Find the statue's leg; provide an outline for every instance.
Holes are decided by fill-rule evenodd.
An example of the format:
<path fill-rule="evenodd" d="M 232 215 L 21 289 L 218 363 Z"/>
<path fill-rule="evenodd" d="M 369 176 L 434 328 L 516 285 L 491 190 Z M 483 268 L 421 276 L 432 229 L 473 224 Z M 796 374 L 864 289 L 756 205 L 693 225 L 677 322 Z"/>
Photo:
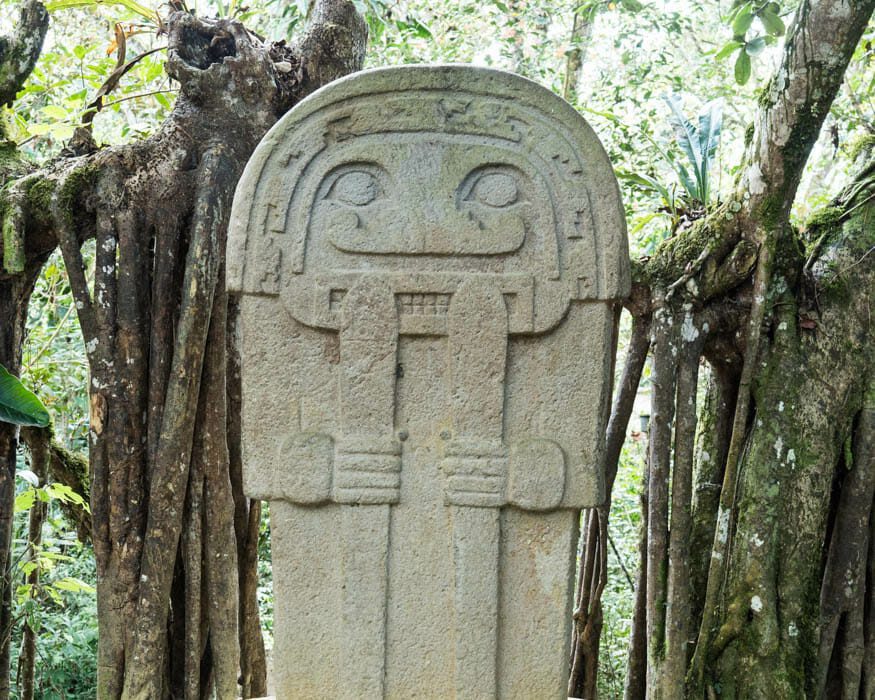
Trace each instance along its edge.
<path fill-rule="evenodd" d="M 365 277 L 350 290 L 344 300 L 342 325 L 340 331 L 340 433 L 336 439 L 333 499 L 342 504 L 343 572 L 342 649 L 343 687 L 342 698 L 384 698 L 384 693 L 390 504 L 398 502 L 401 464 L 400 445 L 394 434 L 395 376 L 397 358 L 398 324 L 393 293 L 383 281 Z"/>
<path fill-rule="evenodd" d="M 455 680 L 457 700 L 496 698 L 497 639 L 498 633 L 500 508 L 505 502 L 507 451 L 502 441 L 508 328 L 506 307 L 500 291 L 488 281 L 473 278 L 463 283 L 452 299 L 448 313 L 449 363 L 453 431 L 445 451 L 443 467 L 447 477 L 446 500 L 452 511 L 455 570 Z"/>

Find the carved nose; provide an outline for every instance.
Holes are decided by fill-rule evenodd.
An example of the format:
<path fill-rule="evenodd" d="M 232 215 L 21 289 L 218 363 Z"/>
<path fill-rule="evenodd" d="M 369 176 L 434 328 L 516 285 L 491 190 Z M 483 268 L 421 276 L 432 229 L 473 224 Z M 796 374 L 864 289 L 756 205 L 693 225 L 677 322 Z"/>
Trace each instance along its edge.
<path fill-rule="evenodd" d="M 446 202 L 432 193 L 424 193 L 421 199 L 421 205 L 419 208 L 420 215 L 419 220 L 422 226 L 431 229 L 445 229 L 452 219 L 452 214 L 456 212 L 452 202 L 448 207 Z"/>

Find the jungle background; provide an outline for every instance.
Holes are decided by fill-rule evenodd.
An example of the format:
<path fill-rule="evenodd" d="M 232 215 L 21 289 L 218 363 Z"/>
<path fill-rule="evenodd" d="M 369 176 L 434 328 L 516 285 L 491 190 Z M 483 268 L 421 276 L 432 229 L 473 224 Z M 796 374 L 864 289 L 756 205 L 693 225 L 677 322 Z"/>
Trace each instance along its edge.
<path fill-rule="evenodd" d="M 565 97 L 586 117 L 605 145 L 622 185 L 633 259 L 653 255 L 662 241 L 727 201 L 737 183 L 747 131 L 759 104 L 765 81 L 779 66 L 786 25 L 798 3 L 785 2 L 747 22 L 739 36 L 739 13 L 752 3 L 666 0 L 639 1 L 461 0 L 457 2 L 356 0 L 370 30 L 365 67 L 424 62 L 468 62 L 519 72 Z M 51 19 L 40 60 L 15 100 L 2 109 L 9 137 L 32 162 L 46 163 L 60 154 L 84 119 L 93 120 L 93 137 L 101 146 L 131 143 L 153 134 L 170 113 L 179 87 L 165 72 L 167 38 L 161 24 L 171 10 L 183 8 L 200 16 L 235 17 L 262 36 L 279 41 L 301 31 L 311 9 L 308 0 L 191 0 L 171 6 L 146 0 L 53 0 L 46 3 Z M 32 643 L 36 660 L 31 698 L 93 698 L 97 682 L 97 618 L 94 553 L 82 525 L 83 498 L 70 485 L 48 483 L 33 471 L 30 455 L 22 447 L 17 464 L 14 537 L 11 641 L 12 697 L 22 697 L 21 650 Z M 44 267 L 30 305 L 20 379 L 50 410 L 56 442 L 71 453 L 87 459 L 89 369 L 63 256 L 57 251 Z M 642 482 L 648 445 L 649 369 L 646 365 L 613 490 L 598 684 L 601 698 L 623 697 L 639 560 Z M 858 45 L 805 170 L 790 220 L 803 232 L 847 183 L 855 160 L 875 135 L 874 69 L 871 25 Z M 272 628 L 269 532 L 265 507 L 260 528 L 258 602 L 268 650 Z M 1 0 L 0 35 L 11 34 L 18 18 L 19 3 Z M 142 57 L 107 91 L 107 81 L 119 64 L 120 52 Z M 629 316 L 623 315 L 617 378 L 630 334 Z M 46 507 L 48 512 L 37 538 L 31 526 L 33 509 Z M 94 266 L 94 242 L 83 247 L 87 270 Z M 708 371 L 699 380 L 698 403 L 703 404 Z M 102 109 L 93 111 L 93 99 L 104 91 Z"/>

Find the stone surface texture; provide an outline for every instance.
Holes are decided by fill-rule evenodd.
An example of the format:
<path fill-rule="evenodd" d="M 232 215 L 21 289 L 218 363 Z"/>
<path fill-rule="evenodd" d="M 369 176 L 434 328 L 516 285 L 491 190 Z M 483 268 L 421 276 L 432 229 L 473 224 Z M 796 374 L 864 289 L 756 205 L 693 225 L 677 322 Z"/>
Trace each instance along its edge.
<path fill-rule="evenodd" d="M 278 698 L 564 698 L 579 510 L 603 501 L 600 456 L 610 396 L 619 303 L 630 287 L 624 215 L 611 165 L 592 130 L 571 107 L 542 87 L 515 75 L 467 66 L 408 66 L 362 72 L 319 90 L 280 120 L 257 148 L 238 186 L 232 214 L 227 271 L 229 288 L 240 293 L 245 485 L 250 496 L 270 501 L 275 602 L 275 682 Z"/>

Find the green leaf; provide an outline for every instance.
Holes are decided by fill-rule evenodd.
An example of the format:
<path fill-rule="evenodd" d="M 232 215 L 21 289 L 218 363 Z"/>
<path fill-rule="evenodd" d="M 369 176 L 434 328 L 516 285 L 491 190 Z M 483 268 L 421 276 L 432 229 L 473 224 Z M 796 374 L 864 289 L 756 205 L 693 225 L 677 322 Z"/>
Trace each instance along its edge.
<path fill-rule="evenodd" d="M 67 110 L 57 105 L 50 104 L 43 107 L 42 112 L 48 117 L 55 120 L 65 120 L 69 117 Z"/>
<path fill-rule="evenodd" d="M 28 511 L 33 505 L 35 501 L 36 494 L 34 489 L 29 489 L 24 491 L 15 497 L 14 510 L 17 513 Z"/>
<path fill-rule="evenodd" d="M 680 95 L 670 93 L 663 98 L 671 111 L 669 121 L 674 133 L 676 141 L 687 158 L 694 171 L 694 175 L 692 179 L 684 165 L 672 160 L 671 163 L 679 177 L 686 191 L 691 198 L 703 201 L 700 189 L 704 155 L 699 132 L 683 113 Z"/>
<path fill-rule="evenodd" d="M 715 56 L 715 60 L 720 60 L 724 59 L 740 48 L 745 45 L 742 42 L 733 40 L 724 45 L 717 53 Z"/>
<path fill-rule="evenodd" d="M 26 426 L 47 427 L 51 421 L 49 413 L 38 397 L 22 385 L 20 381 L 0 365 L 0 421 Z"/>
<path fill-rule="evenodd" d="M 723 118 L 723 106 L 721 101 L 715 100 L 706 104 L 704 112 L 698 116 L 698 128 L 702 149 L 702 161 L 699 176 L 700 201 L 705 204 L 709 203 L 711 194 L 710 185 L 710 173 L 719 143 L 722 130 Z"/>
<path fill-rule="evenodd" d="M 52 583 L 52 585 L 56 588 L 63 591 L 76 592 L 94 593 L 95 589 L 85 582 L 74 577 L 66 577 Z"/>
<path fill-rule="evenodd" d="M 619 0 L 624 9 L 629 10 L 627 11 L 637 12 L 643 9 L 643 4 L 637 0 Z"/>
<path fill-rule="evenodd" d="M 408 18 L 407 22 L 399 20 L 395 22 L 397 27 L 400 31 L 407 31 L 419 38 L 428 39 L 432 39 L 432 32 L 421 22 L 415 18 Z"/>
<path fill-rule="evenodd" d="M 45 562 L 51 562 L 58 561 L 71 562 L 75 561 L 74 557 L 56 552 L 47 551 L 43 551 L 40 555 L 40 559 Z"/>
<path fill-rule="evenodd" d="M 121 6 L 151 21 L 157 20 L 157 13 L 153 10 L 142 5 L 133 0 L 54 0 L 45 3 L 46 9 L 52 11 L 82 7 L 89 7 L 105 5 L 114 5 Z"/>
<path fill-rule="evenodd" d="M 771 5 L 775 3 L 770 3 L 760 14 L 760 19 L 766 31 L 773 36 L 781 36 L 785 34 L 786 30 L 784 22 L 776 12 L 771 10 Z"/>
<path fill-rule="evenodd" d="M 761 36 L 758 36 L 745 44 L 745 52 L 750 56 L 756 56 L 759 54 L 765 49 L 766 43 L 765 37 Z"/>
<path fill-rule="evenodd" d="M 743 85 L 747 83 L 751 75 L 751 62 L 749 54 L 745 51 L 740 51 L 735 64 L 734 74 L 736 82 L 740 85 Z"/>
<path fill-rule="evenodd" d="M 739 10 L 734 19 L 732 26 L 733 35 L 738 36 L 744 36 L 752 24 L 754 17 L 752 10 L 752 4 L 747 1 Z"/>
<path fill-rule="evenodd" d="M 46 487 L 46 491 L 50 497 L 66 503 L 72 503 L 78 505 L 88 511 L 88 505 L 81 496 L 68 486 L 57 482 L 55 482 Z"/>

